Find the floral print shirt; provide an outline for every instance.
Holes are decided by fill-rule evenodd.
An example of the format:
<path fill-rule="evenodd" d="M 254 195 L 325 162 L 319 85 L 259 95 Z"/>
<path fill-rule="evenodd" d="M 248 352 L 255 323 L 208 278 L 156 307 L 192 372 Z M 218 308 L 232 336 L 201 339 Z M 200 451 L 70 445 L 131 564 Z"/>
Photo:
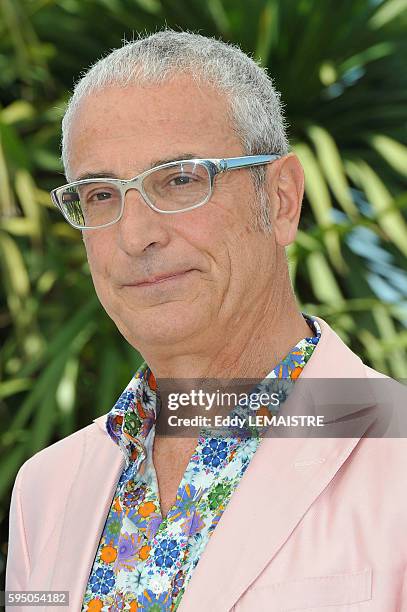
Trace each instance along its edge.
<path fill-rule="evenodd" d="M 210 430 L 201 430 L 193 453 L 177 491 L 175 502 L 164 519 L 161 515 L 158 482 L 152 458 L 156 419 L 159 411 L 156 380 L 147 365 L 142 364 L 108 415 L 106 425 L 108 434 L 124 453 L 126 464 L 119 480 L 100 540 L 84 596 L 82 612 L 93 611 L 110 612 L 121 610 L 151 612 L 175 612 L 206 545 L 261 441 L 259 433 L 251 428 L 250 436 L 210 436 Z M 303 313 L 304 318 L 313 331 L 312 335 L 301 340 L 254 390 L 264 390 L 268 379 L 281 379 L 273 382 L 282 384 L 279 409 L 288 394 L 285 385 L 296 379 L 311 356 L 321 333 L 317 320 Z M 243 414 L 247 408 L 239 406 L 232 413 Z"/>

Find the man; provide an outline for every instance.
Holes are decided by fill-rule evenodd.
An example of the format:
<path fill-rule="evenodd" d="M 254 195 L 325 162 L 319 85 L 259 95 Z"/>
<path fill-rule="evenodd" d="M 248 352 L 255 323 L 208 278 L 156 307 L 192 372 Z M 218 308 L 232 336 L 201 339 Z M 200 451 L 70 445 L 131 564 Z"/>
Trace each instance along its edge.
<path fill-rule="evenodd" d="M 22 466 L 16 478 L 11 505 L 7 590 L 69 591 L 69 610 L 160 610 L 199 611 L 309 610 L 394 612 L 407 605 L 407 497 L 403 463 L 407 457 L 405 440 L 367 437 L 371 412 L 380 402 L 367 380 L 383 376 L 361 363 L 324 320 L 300 313 L 289 279 L 285 247 L 295 240 L 305 182 L 300 162 L 289 150 L 279 95 L 262 69 L 235 47 L 191 33 L 164 31 L 125 45 L 95 64 L 78 82 L 63 121 L 63 158 L 68 184 L 53 191 L 53 199 L 71 225 L 81 229 L 95 288 L 101 303 L 128 342 L 146 359 L 110 412 L 88 426 L 36 454 Z M 159 381 L 257 380 L 294 382 L 335 377 L 363 380 L 361 397 L 335 399 L 335 417 L 359 426 L 341 437 L 239 435 L 217 436 L 201 427 L 189 436 L 157 435 L 159 424 L 169 413 Z M 279 409 L 301 412 L 302 403 L 288 400 Z"/>

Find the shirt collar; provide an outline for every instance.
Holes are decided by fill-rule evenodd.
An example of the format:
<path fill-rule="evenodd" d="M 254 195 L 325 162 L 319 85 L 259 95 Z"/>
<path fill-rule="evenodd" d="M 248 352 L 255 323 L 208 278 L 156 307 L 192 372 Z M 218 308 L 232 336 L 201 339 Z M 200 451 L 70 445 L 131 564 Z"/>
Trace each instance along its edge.
<path fill-rule="evenodd" d="M 157 391 L 156 379 L 145 361 L 139 368 L 107 416 L 106 429 L 112 440 L 121 447 L 127 459 L 134 460 L 138 455 L 146 439 L 157 419 L 158 412 Z"/>
<path fill-rule="evenodd" d="M 151 430 L 156 423 L 159 412 L 159 402 L 157 398 L 157 386 L 156 379 L 145 361 L 139 368 L 107 416 L 106 429 L 111 438 L 122 450 L 128 463 L 139 457 L 140 453 L 145 453 L 144 444 Z M 312 333 L 309 337 L 304 338 L 292 348 L 286 356 L 275 367 L 265 378 L 281 378 L 285 377 L 296 378 L 310 356 L 321 335 L 321 329 L 317 321 L 312 316 L 302 313 L 305 320 L 309 326 Z M 307 347 L 311 349 L 308 354 L 302 350 Z"/>

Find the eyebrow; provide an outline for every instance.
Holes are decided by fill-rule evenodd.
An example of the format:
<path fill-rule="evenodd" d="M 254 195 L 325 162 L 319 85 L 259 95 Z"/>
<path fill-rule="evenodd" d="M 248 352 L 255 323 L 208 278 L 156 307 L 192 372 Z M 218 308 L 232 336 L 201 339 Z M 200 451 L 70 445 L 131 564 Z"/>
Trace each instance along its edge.
<path fill-rule="evenodd" d="M 188 152 L 190 153 L 182 153 L 178 155 L 160 159 L 157 159 L 151 162 L 149 166 L 139 173 L 140 174 L 145 171 L 164 164 L 173 162 L 191 159 L 200 159 L 200 156 L 197 154 Z M 71 181 L 73 182 L 89 179 L 100 178 L 111 178 L 120 179 L 120 177 L 112 171 L 106 170 L 108 171 L 102 171 L 86 172 L 81 174 L 76 178 Z"/>

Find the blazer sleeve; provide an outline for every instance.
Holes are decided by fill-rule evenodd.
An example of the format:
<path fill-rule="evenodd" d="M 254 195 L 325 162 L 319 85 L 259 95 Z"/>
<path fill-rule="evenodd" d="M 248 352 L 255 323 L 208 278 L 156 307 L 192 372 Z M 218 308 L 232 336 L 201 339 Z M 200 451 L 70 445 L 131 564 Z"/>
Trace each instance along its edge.
<path fill-rule="evenodd" d="M 9 517 L 9 535 L 6 570 L 6 590 L 27 590 L 28 581 L 30 572 L 30 565 L 24 520 L 24 512 L 28 510 L 23 508 L 21 498 L 21 491 L 23 487 L 23 476 L 25 465 L 24 463 L 17 474 L 12 492 Z"/>

